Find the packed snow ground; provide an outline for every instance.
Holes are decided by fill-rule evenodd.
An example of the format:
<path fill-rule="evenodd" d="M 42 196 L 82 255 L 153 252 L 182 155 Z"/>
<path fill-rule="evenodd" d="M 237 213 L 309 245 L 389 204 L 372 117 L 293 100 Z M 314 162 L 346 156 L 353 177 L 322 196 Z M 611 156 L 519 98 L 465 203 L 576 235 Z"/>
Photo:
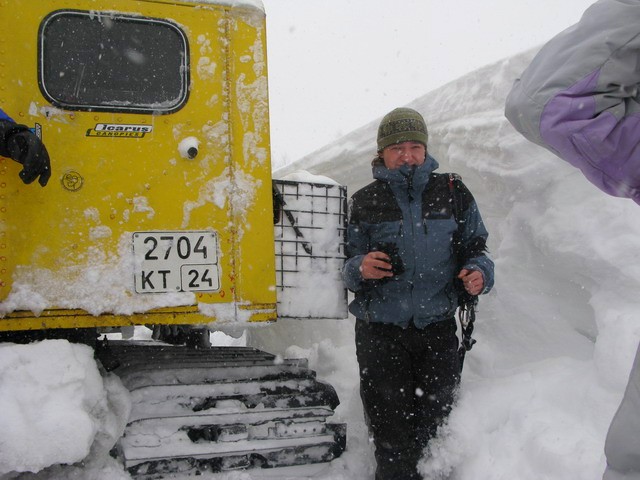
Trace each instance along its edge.
<path fill-rule="evenodd" d="M 503 117 L 504 99 L 513 80 L 534 55 L 530 52 L 481 69 L 413 101 L 410 106 L 425 114 L 430 128 L 430 153 L 440 161 L 440 171 L 458 171 L 477 198 L 490 234 L 489 248 L 496 263 L 496 288 L 481 300 L 476 329 L 477 344 L 466 358 L 459 401 L 444 429 L 421 466 L 426 479 L 451 478 L 457 480 L 600 480 L 605 464 L 603 449 L 607 428 L 621 398 L 640 335 L 637 293 L 640 287 L 640 260 L 636 242 L 640 235 L 640 209 L 630 201 L 607 197 L 585 181 L 580 173 L 537 146 L 528 143 L 514 131 Z M 0 346 L 0 479 L 128 479 L 116 460 L 108 458 L 106 446 L 116 433 L 128 408 L 126 395 L 112 376 L 101 378 L 87 348 L 58 340 L 27 346 Z M 221 342 L 247 342 L 287 356 L 307 356 L 319 377 L 334 385 L 342 401 L 333 420 L 348 423 L 347 452 L 330 464 L 292 469 L 225 473 L 200 477 L 215 480 L 249 480 L 266 477 L 294 480 L 372 480 L 375 466 L 359 399 L 352 319 L 322 322 L 284 322 L 251 331 L 238 341 L 216 334 Z M 350 193 L 369 182 L 378 118 L 339 141 L 276 173 L 281 176 L 298 169 L 327 176 L 349 186 Z M 73 464 L 44 468 L 53 463 Z"/>

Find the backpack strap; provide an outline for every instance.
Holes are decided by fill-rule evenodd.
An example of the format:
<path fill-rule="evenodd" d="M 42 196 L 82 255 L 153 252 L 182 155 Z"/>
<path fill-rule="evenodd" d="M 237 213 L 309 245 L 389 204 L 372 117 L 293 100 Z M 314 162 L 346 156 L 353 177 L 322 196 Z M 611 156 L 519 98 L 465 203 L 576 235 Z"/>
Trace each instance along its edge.
<path fill-rule="evenodd" d="M 470 295 L 463 287 L 462 282 L 456 279 L 456 286 L 458 297 L 458 319 L 461 325 L 462 339 L 458 352 L 461 371 L 463 365 L 466 352 L 470 350 L 476 342 L 472 337 L 474 327 L 475 315 L 475 308 L 478 301 L 478 296 Z M 461 182 L 460 175 L 453 173 L 448 173 L 448 185 L 452 208 L 454 217 L 458 227 L 453 239 L 453 246 L 454 254 L 458 268 L 456 270 L 457 272 L 461 268 L 464 260 L 462 253 L 462 231 L 464 228 L 464 224 L 462 208 L 462 203 L 458 189 L 456 187 L 456 181 Z"/>
<path fill-rule="evenodd" d="M 448 178 L 448 185 L 450 194 L 454 217 L 460 229 L 460 224 L 462 220 L 460 215 L 462 215 L 460 201 L 456 192 L 455 185 L 455 181 L 460 181 L 462 180 L 461 176 L 455 173 L 451 172 L 447 174 Z"/>

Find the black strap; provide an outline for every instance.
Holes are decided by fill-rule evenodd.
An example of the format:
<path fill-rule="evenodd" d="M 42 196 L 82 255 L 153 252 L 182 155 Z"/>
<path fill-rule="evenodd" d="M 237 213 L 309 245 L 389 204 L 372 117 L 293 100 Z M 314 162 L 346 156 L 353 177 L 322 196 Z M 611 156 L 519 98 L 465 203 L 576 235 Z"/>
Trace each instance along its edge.
<path fill-rule="evenodd" d="M 285 208 L 286 203 L 281 192 L 279 190 L 275 184 L 272 184 L 273 197 L 274 203 L 274 225 L 278 220 L 281 212 L 283 212 L 287 218 L 295 233 L 296 237 L 302 240 L 301 244 L 303 248 L 308 255 L 312 255 L 312 247 L 310 243 L 306 241 L 302 232 L 298 226 L 292 212 Z"/>
<path fill-rule="evenodd" d="M 477 296 L 472 296 L 467 294 L 469 301 L 460 301 L 458 309 L 458 319 L 461 326 L 462 336 L 462 340 L 458 350 L 460 365 L 460 369 L 462 369 L 466 352 L 470 350 L 476 342 L 476 340 L 472 338 L 474 328 L 475 314 L 475 307 L 477 303 Z"/>
<path fill-rule="evenodd" d="M 476 342 L 472 337 L 474 327 L 475 315 L 475 308 L 478 301 L 478 296 L 470 295 L 463 287 L 462 282 L 456 279 L 456 283 L 458 292 L 458 319 L 461 326 L 462 340 L 458 352 L 460 363 L 460 369 L 462 369 L 466 352 L 470 350 Z M 455 181 L 460 180 L 460 176 L 454 173 L 449 173 L 448 183 L 454 217 L 458 226 L 457 232 L 454 235 L 454 252 L 456 263 L 458 267 L 457 272 L 462 267 L 466 259 L 462 251 L 462 231 L 464 227 L 464 222 L 462 218 L 461 203 L 455 188 Z"/>

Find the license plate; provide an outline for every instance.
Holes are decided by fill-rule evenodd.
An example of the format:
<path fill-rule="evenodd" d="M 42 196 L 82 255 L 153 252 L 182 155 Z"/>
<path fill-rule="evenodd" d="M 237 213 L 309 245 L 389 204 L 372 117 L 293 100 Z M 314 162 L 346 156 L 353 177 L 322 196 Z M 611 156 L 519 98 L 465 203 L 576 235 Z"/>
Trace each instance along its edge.
<path fill-rule="evenodd" d="M 133 249 L 135 265 L 135 292 L 140 293 L 150 293 L 204 291 L 216 292 L 220 287 L 220 272 L 218 264 L 218 242 L 217 233 L 210 231 L 151 231 L 147 232 L 134 232 L 133 237 Z"/>

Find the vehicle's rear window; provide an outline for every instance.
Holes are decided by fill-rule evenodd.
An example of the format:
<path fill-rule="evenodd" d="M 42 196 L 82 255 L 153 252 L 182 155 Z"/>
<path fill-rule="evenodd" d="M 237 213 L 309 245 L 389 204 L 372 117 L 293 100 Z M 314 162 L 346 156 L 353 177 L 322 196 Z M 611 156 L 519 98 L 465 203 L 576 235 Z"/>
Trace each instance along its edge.
<path fill-rule="evenodd" d="M 83 110 L 167 113 L 177 110 L 187 101 L 189 80 L 189 59 L 188 42 L 182 30 L 175 24 L 166 20 L 134 16 L 117 13 L 65 10 L 53 12 L 43 20 L 39 33 L 39 83 L 44 96 L 56 106 L 69 109 Z"/>

